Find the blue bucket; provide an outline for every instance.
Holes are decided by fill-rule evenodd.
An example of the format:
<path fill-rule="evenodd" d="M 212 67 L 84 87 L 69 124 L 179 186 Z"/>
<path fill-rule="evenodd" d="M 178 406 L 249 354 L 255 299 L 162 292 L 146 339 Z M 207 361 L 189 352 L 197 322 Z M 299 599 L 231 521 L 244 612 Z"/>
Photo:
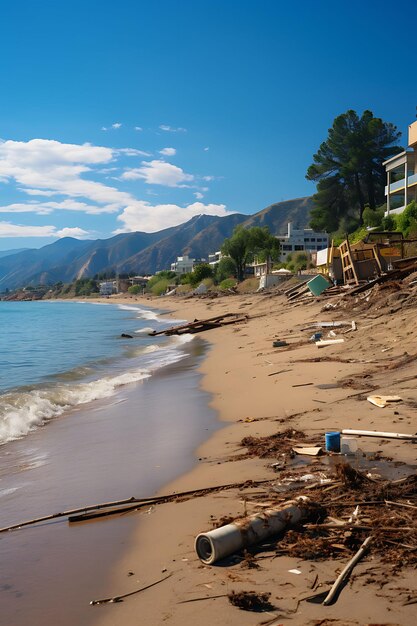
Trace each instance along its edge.
<path fill-rule="evenodd" d="M 332 452 L 340 452 L 340 432 L 335 431 L 333 432 L 329 432 L 325 433 L 325 447 L 327 451 Z"/>

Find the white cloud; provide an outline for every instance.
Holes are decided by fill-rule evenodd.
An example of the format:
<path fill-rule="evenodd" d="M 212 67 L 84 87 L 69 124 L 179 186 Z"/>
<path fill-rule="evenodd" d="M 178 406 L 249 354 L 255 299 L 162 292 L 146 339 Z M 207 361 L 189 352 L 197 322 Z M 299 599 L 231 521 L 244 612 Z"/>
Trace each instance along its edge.
<path fill-rule="evenodd" d="M 45 196 L 60 195 L 75 197 L 83 197 L 99 204 L 117 204 L 121 207 L 126 205 L 132 200 L 132 196 L 113 187 L 107 186 L 99 182 L 82 178 L 83 175 L 94 171 L 93 166 L 111 162 L 117 152 L 109 148 L 96 146 L 89 144 L 65 144 L 54 140 L 34 139 L 27 142 L 5 141 L 0 143 L 0 178 L 13 179 L 19 184 L 21 190 L 26 192 L 30 195 L 41 195 Z"/>
<path fill-rule="evenodd" d="M 67 199 L 60 202 L 51 201 L 47 202 L 41 202 L 31 201 L 27 203 L 16 203 L 0 206 L 0 213 L 35 213 L 39 215 L 44 215 L 49 214 L 57 210 L 80 211 L 90 214 L 114 213 L 121 209 L 119 204 L 110 204 L 102 206 L 91 205 L 71 199 Z"/>
<path fill-rule="evenodd" d="M 202 199 L 204 197 L 202 193 L 200 192 L 195 192 L 194 195 L 196 199 Z"/>
<path fill-rule="evenodd" d="M 118 122 L 116 122 L 111 125 L 111 127 L 114 129 L 118 129 L 122 127 L 122 123 Z"/>
<path fill-rule="evenodd" d="M 187 206 L 183 207 L 173 204 L 165 204 L 153 205 L 146 201 L 136 201 L 124 209 L 117 219 L 123 223 L 123 227 L 115 231 L 115 234 L 136 231 L 155 232 L 169 227 L 178 225 L 200 214 L 214 215 L 222 217 L 231 214 L 223 204 L 204 204 L 200 202 L 195 202 Z"/>
<path fill-rule="evenodd" d="M 204 151 L 209 151 L 209 147 L 204 147 Z"/>
<path fill-rule="evenodd" d="M 164 156 L 175 156 L 177 151 L 176 150 L 176 149 L 171 147 L 167 147 L 160 150 L 159 153 Z"/>
<path fill-rule="evenodd" d="M 132 148 L 124 148 L 115 150 L 114 151 L 115 154 L 120 154 L 128 156 L 147 156 L 147 157 L 151 156 L 151 154 L 147 152 Z"/>
<path fill-rule="evenodd" d="M 193 181 L 195 177 L 184 172 L 181 168 L 161 160 L 153 160 L 148 162 L 143 160 L 142 167 L 129 169 L 122 174 L 121 178 L 125 180 L 132 180 L 143 179 L 146 183 L 151 184 L 162 185 L 170 187 L 186 187 L 184 183 Z"/>
<path fill-rule="evenodd" d="M 13 224 L 9 222 L 0 222 L 0 237 L 63 237 L 67 236 L 78 237 L 85 237 L 89 232 L 77 227 L 73 228 L 65 228 L 58 231 L 55 226 L 50 225 L 44 226 L 37 226 Z"/>
<path fill-rule="evenodd" d="M 210 182 L 214 180 L 216 178 L 213 176 L 204 176 L 202 177 L 204 181 Z"/>
<path fill-rule="evenodd" d="M 108 129 L 108 128 L 103 126 L 102 128 L 101 126 L 101 131 L 107 131 Z"/>
<path fill-rule="evenodd" d="M 85 238 L 89 233 L 83 229 L 78 227 L 67 227 L 60 230 L 56 231 L 56 235 L 60 238 L 64 237 Z"/>
<path fill-rule="evenodd" d="M 180 127 L 172 127 L 168 125 L 163 124 L 159 126 L 159 129 L 166 132 L 171 132 L 175 133 L 182 132 L 187 132 L 187 129 Z"/>
<path fill-rule="evenodd" d="M 139 126 L 135 126 L 134 129 L 134 130 L 139 132 L 143 131 L 143 128 Z"/>

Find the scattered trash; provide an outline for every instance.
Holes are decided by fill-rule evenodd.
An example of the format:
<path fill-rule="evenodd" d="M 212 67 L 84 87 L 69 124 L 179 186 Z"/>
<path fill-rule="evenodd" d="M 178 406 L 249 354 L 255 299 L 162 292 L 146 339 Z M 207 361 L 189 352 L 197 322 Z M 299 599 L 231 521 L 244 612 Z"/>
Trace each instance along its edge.
<path fill-rule="evenodd" d="M 302 446 L 297 446 L 292 448 L 295 454 L 302 455 L 313 456 L 317 456 L 321 454 L 323 454 L 323 450 L 321 446 L 314 446 L 310 447 Z"/>
<path fill-rule="evenodd" d="M 381 408 L 385 408 L 388 404 L 395 403 L 402 401 L 402 398 L 399 396 L 389 396 L 373 395 L 367 397 L 367 401 L 368 401 L 376 406 Z"/>
<path fill-rule="evenodd" d="M 340 448 L 341 454 L 347 455 L 351 455 L 355 454 L 358 450 L 358 443 L 356 438 L 342 434 L 341 439 L 341 443 Z"/>
<path fill-rule="evenodd" d="M 336 431 L 331 431 L 333 432 L 329 432 L 325 433 L 325 445 L 326 451 L 333 452 L 340 452 L 340 432 Z"/>
<path fill-rule="evenodd" d="M 315 473 L 317 474 L 310 473 L 299 476 L 289 476 L 282 478 L 282 480 L 275 485 L 274 490 L 278 492 L 283 491 L 288 491 L 288 489 L 296 489 L 302 486 L 306 483 L 311 483 L 319 485 L 327 484 L 332 482 L 332 479 L 328 478 L 325 473 L 321 472 Z"/>
<path fill-rule="evenodd" d="M 148 333 L 149 336 L 155 336 L 164 334 L 169 336 L 172 335 L 179 335 L 187 333 L 197 333 L 216 328 L 240 322 L 245 322 L 248 320 L 248 316 L 234 313 L 226 313 L 226 314 L 215 316 L 215 317 L 202 320 L 194 320 L 193 322 L 171 327 L 167 329 L 159 331 L 153 331 Z"/>
<path fill-rule="evenodd" d="M 368 436 L 373 437 L 377 437 L 387 439 L 399 439 L 412 441 L 417 442 L 417 435 L 398 433 L 379 431 L 370 431 L 351 429 L 342 429 L 342 435 Z"/>
<path fill-rule="evenodd" d="M 258 593 L 254 591 L 246 591 L 236 592 L 232 591 L 228 596 L 229 601 L 232 605 L 244 610 L 249 611 L 260 612 L 269 611 L 274 608 L 269 601 L 271 594 L 269 593 Z"/>
<path fill-rule="evenodd" d="M 336 338 L 337 336 L 337 335 L 332 329 L 330 332 L 329 330 L 328 337 L 332 338 Z"/>
<path fill-rule="evenodd" d="M 359 505 L 357 505 L 352 514 L 349 518 L 348 521 L 350 523 L 356 523 L 358 522 L 359 510 Z"/>
<path fill-rule="evenodd" d="M 275 340 L 272 345 L 274 346 L 272 347 L 284 347 L 288 346 L 288 343 L 284 340 Z"/>
<path fill-rule="evenodd" d="M 247 547 L 279 533 L 289 525 L 295 524 L 308 517 L 310 511 L 308 498 L 303 497 L 296 500 L 287 502 L 276 508 L 272 508 L 250 516 L 205 533 L 200 533 L 195 539 L 195 549 L 200 560 L 205 564 L 210 565 Z"/>
<path fill-rule="evenodd" d="M 307 286 L 308 288 L 314 296 L 318 296 L 331 286 L 331 284 L 325 277 L 319 274 L 307 282 Z"/>
<path fill-rule="evenodd" d="M 344 343 L 345 340 L 342 338 L 338 338 L 340 339 L 333 339 L 321 340 L 316 342 L 316 346 L 319 348 L 327 346 L 335 345 L 337 344 Z"/>
<path fill-rule="evenodd" d="M 101 604 L 122 602 L 124 598 L 131 596 L 155 586 L 171 577 L 174 574 L 171 572 L 166 576 L 146 586 L 140 588 L 131 592 L 117 596 L 96 600 L 89 601 L 92 606 Z"/>
<path fill-rule="evenodd" d="M 292 385 L 293 388 L 306 386 L 310 386 L 314 384 L 315 383 L 310 382 L 309 383 L 305 383 L 297 384 Z"/>
<path fill-rule="evenodd" d="M 295 568 L 293 569 L 288 570 L 288 572 L 293 574 L 300 575 L 302 572 L 298 569 Z"/>
<path fill-rule="evenodd" d="M 323 334 L 320 332 L 315 332 L 310 338 L 310 342 L 316 342 L 320 340 L 322 338 Z"/>
<path fill-rule="evenodd" d="M 367 550 L 369 545 L 371 541 L 371 537 L 367 537 L 357 552 L 342 571 L 324 600 L 323 605 L 327 606 L 337 599 L 337 596 L 342 587 L 344 583 L 348 578 L 355 566 L 364 555 Z"/>

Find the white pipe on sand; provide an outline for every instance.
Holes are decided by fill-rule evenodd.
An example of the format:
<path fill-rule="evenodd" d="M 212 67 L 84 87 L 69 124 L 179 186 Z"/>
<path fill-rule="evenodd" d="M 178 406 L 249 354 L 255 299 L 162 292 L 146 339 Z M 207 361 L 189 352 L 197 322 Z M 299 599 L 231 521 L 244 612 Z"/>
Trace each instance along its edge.
<path fill-rule="evenodd" d="M 247 547 L 262 541 L 267 538 L 280 532 L 290 525 L 295 524 L 307 517 L 308 509 L 305 505 L 310 501 L 307 497 L 301 497 L 296 500 L 287 502 L 280 507 L 269 509 L 210 531 L 197 535 L 195 542 L 195 549 L 200 560 L 204 563 L 210 565 Z"/>
<path fill-rule="evenodd" d="M 379 431 L 370 431 L 351 429 L 343 429 L 341 432 L 346 435 L 365 436 L 377 437 L 389 439 L 389 438 L 396 439 L 408 440 L 413 441 L 417 441 L 417 435 L 414 435 L 398 433 Z"/>

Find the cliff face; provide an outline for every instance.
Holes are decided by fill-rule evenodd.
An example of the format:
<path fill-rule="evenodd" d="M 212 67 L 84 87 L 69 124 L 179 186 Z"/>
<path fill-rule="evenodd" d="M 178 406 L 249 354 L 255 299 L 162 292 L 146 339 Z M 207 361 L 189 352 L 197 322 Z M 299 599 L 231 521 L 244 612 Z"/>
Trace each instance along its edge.
<path fill-rule="evenodd" d="M 140 232 L 121 234 L 105 240 L 83 241 L 71 238 L 63 238 L 54 243 L 37 250 L 25 250 L 0 258 L 0 291 L 29 285 L 52 284 L 59 281 L 70 282 L 78 278 L 91 277 L 98 273 L 108 270 L 114 270 L 118 272 L 133 272 L 137 274 L 152 274 L 160 270 L 169 268 L 178 255 L 187 254 L 195 258 L 207 258 L 209 253 L 214 252 L 220 248 L 225 238 L 231 235 L 235 226 L 241 224 L 246 227 L 259 226 L 268 226 L 273 234 L 286 233 L 287 221 L 292 221 L 296 226 L 303 227 L 307 225 L 312 204 L 311 198 L 301 198 L 274 204 L 251 216 L 236 213 L 225 217 L 219 217 L 204 215 L 197 216 L 183 224 L 154 233 L 146 233 Z"/>

